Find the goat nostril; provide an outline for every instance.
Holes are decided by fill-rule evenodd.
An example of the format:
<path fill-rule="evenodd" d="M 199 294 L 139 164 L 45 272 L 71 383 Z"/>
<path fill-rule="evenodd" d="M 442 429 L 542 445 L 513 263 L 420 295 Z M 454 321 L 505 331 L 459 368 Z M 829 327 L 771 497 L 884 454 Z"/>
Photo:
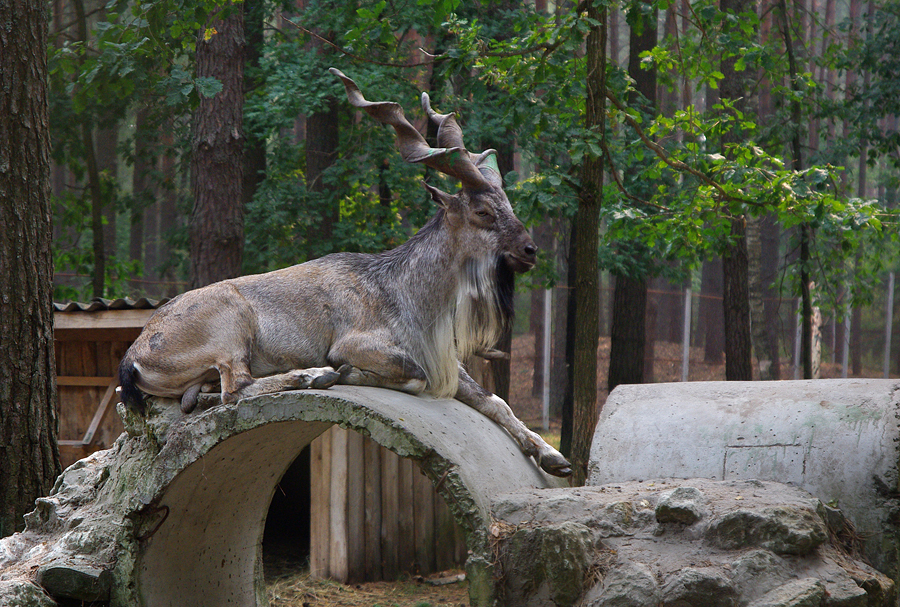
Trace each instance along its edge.
<path fill-rule="evenodd" d="M 536 246 L 534 245 L 526 245 L 524 249 L 524 252 L 529 256 L 535 256 L 538 250 Z"/>

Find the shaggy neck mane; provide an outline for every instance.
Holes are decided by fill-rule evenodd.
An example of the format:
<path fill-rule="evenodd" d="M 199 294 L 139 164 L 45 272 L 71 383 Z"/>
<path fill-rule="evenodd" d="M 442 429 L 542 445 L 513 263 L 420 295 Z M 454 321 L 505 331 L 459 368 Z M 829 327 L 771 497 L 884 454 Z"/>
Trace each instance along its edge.
<path fill-rule="evenodd" d="M 380 256 L 379 270 L 391 276 L 387 283 L 404 284 L 406 288 L 397 290 L 398 306 L 404 319 L 405 345 L 427 376 L 427 392 L 438 398 L 452 398 L 456 393 L 458 381 L 458 364 L 474 354 L 495 346 L 512 317 L 513 273 L 502 258 L 494 254 L 466 259 L 460 263 L 455 257 L 448 233 L 443 229 L 444 211 L 439 211 L 408 241 L 399 247 Z"/>
<path fill-rule="evenodd" d="M 459 360 L 465 361 L 471 356 L 488 349 L 494 348 L 508 325 L 511 315 L 511 288 L 509 293 L 504 292 L 503 283 L 509 282 L 502 273 L 509 270 L 502 257 L 491 256 L 468 259 L 461 269 L 458 285 L 456 307 L 454 315 L 454 326 Z"/>

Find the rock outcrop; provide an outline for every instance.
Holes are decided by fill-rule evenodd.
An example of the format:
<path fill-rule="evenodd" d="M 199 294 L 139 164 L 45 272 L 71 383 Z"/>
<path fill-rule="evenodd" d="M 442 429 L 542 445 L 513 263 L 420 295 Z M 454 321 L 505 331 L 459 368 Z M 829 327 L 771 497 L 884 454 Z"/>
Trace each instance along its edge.
<path fill-rule="evenodd" d="M 491 529 L 499 566 L 500 604 L 527 607 L 577 605 L 595 607 L 861 607 L 894 605 L 898 597 L 892 580 L 851 555 L 841 538 L 846 522 L 834 511 L 803 490 L 770 481 L 661 480 L 568 489 L 531 490 L 502 496 L 493 502 Z"/>

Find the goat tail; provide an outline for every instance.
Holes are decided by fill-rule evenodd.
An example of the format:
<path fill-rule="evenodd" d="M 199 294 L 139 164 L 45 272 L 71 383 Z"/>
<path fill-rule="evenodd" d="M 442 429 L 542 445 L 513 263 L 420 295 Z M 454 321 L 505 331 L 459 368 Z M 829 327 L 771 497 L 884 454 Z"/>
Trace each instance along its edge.
<path fill-rule="evenodd" d="M 145 411 L 144 397 L 141 391 L 137 387 L 135 380 L 137 370 L 133 361 L 127 354 L 121 362 L 118 369 L 119 381 L 121 388 L 120 397 L 122 402 L 128 407 L 143 415 Z"/>

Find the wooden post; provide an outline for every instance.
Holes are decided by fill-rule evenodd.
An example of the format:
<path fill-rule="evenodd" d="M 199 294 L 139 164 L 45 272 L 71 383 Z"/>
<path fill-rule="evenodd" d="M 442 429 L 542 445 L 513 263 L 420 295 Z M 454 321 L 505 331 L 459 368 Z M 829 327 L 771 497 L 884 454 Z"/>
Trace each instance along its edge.
<path fill-rule="evenodd" d="M 400 571 L 398 546 L 399 544 L 399 499 L 400 494 L 399 483 L 399 465 L 402 458 L 384 448 L 381 452 L 381 482 L 382 514 L 381 525 L 383 580 L 396 580 Z"/>
<path fill-rule="evenodd" d="M 349 575 L 348 562 L 348 552 L 349 548 L 348 527 L 347 483 L 348 479 L 347 453 L 348 445 L 348 431 L 334 425 L 331 430 L 332 434 L 330 498 L 330 536 L 329 577 L 346 584 Z"/>
<path fill-rule="evenodd" d="M 414 499 L 411 505 L 414 511 L 415 541 L 415 549 L 417 572 L 423 575 L 434 571 L 435 567 L 434 488 L 429 478 L 423 474 L 417 464 L 413 468 L 413 491 Z"/>
<path fill-rule="evenodd" d="M 686 288 L 684 298 L 683 342 L 682 353 L 682 382 L 688 381 L 689 373 L 690 345 L 692 292 L 692 288 Z"/>
<path fill-rule="evenodd" d="M 892 329 L 893 319 L 894 290 L 895 280 L 895 273 L 890 271 L 888 282 L 886 302 L 885 344 L 884 347 L 884 357 L 883 378 L 889 379 Z"/>
<path fill-rule="evenodd" d="M 326 578 L 329 574 L 330 546 L 330 481 L 332 430 L 329 429 L 311 442 L 311 480 L 310 527 L 310 573 L 312 578 Z"/>
<path fill-rule="evenodd" d="M 371 581 L 383 579 L 381 540 L 382 508 L 382 447 L 370 439 L 366 439 L 364 445 L 365 470 L 364 491 L 365 511 L 364 515 L 365 557 L 365 571 L 366 579 Z"/>
<path fill-rule="evenodd" d="M 348 582 L 359 582 L 365 580 L 365 562 L 366 558 L 365 531 L 365 487 L 366 465 L 364 454 L 364 436 L 354 431 L 346 431 L 347 437 L 347 477 L 346 498 L 348 510 L 347 528 L 348 532 L 347 548 L 348 564 Z"/>
<path fill-rule="evenodd" d="M 414 502 L 413 474 L 417 472 L 414 463 L 406 458 L 400 458 L 397 480 L 399 491 L 399 507 L 397 512 L 398 528 L 398 535 L 397 539 L 399 568 L 400 572 L 415 573 L 415 531 L 414 512 L 411 506 Z"/>

